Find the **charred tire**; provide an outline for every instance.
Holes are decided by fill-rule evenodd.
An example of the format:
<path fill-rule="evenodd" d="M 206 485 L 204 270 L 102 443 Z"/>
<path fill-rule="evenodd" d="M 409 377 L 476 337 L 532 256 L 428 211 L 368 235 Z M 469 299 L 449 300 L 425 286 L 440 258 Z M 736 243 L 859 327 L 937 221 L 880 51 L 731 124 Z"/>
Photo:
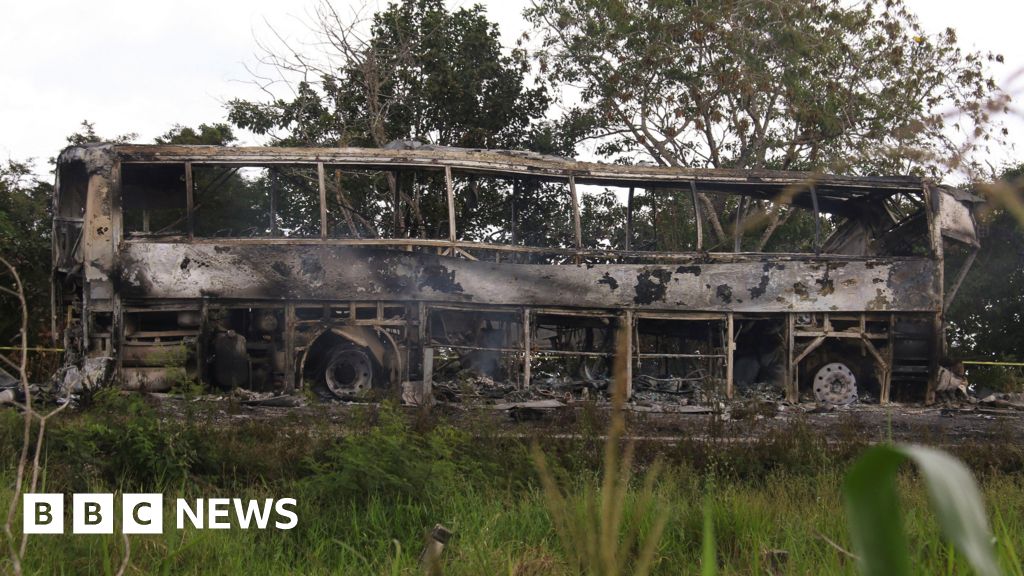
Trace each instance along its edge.
<path fill-rule="evenodd" d="M 372 354 L 369 350 L 351 343 L 345 343 L 334 347 L 320 359 L 315 387 L 321 396 L 327 398 L 348 399 L 363 398 L 379 385 L 383 372 L 379 365 L 374 360 Z"/>

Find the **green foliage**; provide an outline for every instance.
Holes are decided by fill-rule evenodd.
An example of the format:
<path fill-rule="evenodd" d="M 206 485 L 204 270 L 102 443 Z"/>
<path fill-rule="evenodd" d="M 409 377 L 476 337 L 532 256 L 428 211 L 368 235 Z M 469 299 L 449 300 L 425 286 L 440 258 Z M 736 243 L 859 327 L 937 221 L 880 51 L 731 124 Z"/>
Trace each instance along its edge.
<path fill-rule="evenodd" d="M 51 255 L 51 207 L 52 185 L 39 179 L 32 174 L 31 163 L 8 160 L 5 165 L 0 165 L 0 253 L 18 269 L 24 285 L 28 308 L 33 314 L 30 319 L 29 338 L 30 346 L 45 341 L 42 337 L 49 324 L 49 282 Z M 16 300 L 7 294 L 0 294 L 0 346 L 10 345 L 17 336 L 21 322 L 20 307 Z"/>
<path fill-rule="evenodd" d="M 236 139 L 230 126 L 224 123 L 204 124 L 199 125 L 198 129 L 178 124 L 161 136 L 155 139 L 155 144 L 176 145 L 205 145 L 226 146 L 232 144 Z"/>
<path fill-rule="evenodd" d="M 963 356 L 976 359 L 1024 361 L 1024 226 L 1007 209 L 987 206 L 978 218 L 983 234 L 978 255 L 946 316 L 951 325 L 952 340 Z M 979 384 L 986 384 L 993 388 L 1002 388 L 1000 375 L 1008 375 L 1000 370 L 970 368 L 972 382 L 977 374 Z M 1002 180 L 1020 187 L 1019 179 L 1024 175 L 1024 165 L 1004 171 Z M 949 255 L 950 263 L 949 270 L 956 270 L 966 255 L 954 253 Z"/>
<path fill-rule="evenodd" d="M 706 502 L 704 506 L 704 521 L 702 535 L 702 543 L 701 572 L 702 576 L 716 576 L 718 565 L 714 528 L 714 517 L 710 502 Z"/>
<path fill-rule="evenodd" d="M 84 489 L 97 480 L 111 486 L 118 485 L 128 488 L 156 489 L 179 485 L 189 478 L 191 468 L 199 456 L 201 438 L 194 429 L 162 423 L 148 406 L 135 394 L 126 395 L 110 388 L 99 392 L 94 400 L 95 417 L 71 430 L 59 427 L 50 430 L 51 457 L 73 464 L 70 469 L 76 474 L 69 480 L 75 483 L 77 489 Z"/>
<path fill-rule="evenodd" d="M 961 52 L 953 29 L 929 36 L 901 1 L 851 4 L 830 0 L 779 3 L 762 1 L 681 3 L 677 2 L 624 3 L 618 0 L 543 0 L 526 11 L 527 18 L 539 31 L 544 49 L 537 56 L 553 82 L 580 86 L 582 100 L 575 114 L 587 119 L 593 135 L 604 138 L 600 150 L 609 155 L 642 153 L 664 164 L 743 168 L 824 169 L 841 173 L 894 174 L 922 170 L 922 161 L 954 152 L 945 135 L 945 109 L 963 110 L 963 121 L 978 125 L 980 142 L 998 137 L 983 102 L 1000 94 L 985 67 L 999 56 Z"/>
<path fill-rule="evenodd" d="M 75 146 L 80 146 L 86 144 L 104 142 L 119 144 L 124 144 L 132 142 L 138 138 L 138 133 L 128 133 L 112 137 L 107 137 L 99 135 L 95 129 L 95 123 L 84 120 L 80 124 L 80 130 L 66 137 L 68 144 Z"/>
<path fill-rule="evenodd" d="M 483 480 L 482 469 L 471 459 L 465 457 L 471 438 L 451 426 L 439 425 L 424 433 L 415 432 L 398 411 L 385 402 L 380 408 L 376 422 L 362 433 L 343 437 L 306 461 L 311 474 L 305 481 L 309 495 L 325 506 L 373 495 L 396 501 L 431 502 L 446 495 L 447 491 Z"/>
<path fill-rule="evenodd" d="M 459 427 L 392 408 L 342 416 L 345 422 L 329 424 L 328 413 L 289 414 L 270 420 L 225 419 L 225 414 L 162 419 L 140 395 L 103 391 L 87 411 L 67 411 L 50 423 L 44 456 L 47 492 L 161 491 L 167 494 L 165 520 L 174 518 L 173 497 L 298 498 L 299 527 L 291 532 L 248 530 L 168 530 L 161 536 L 132 536 L 132 569 L 144 574 L 340 574 L 415 573 L 425 531 L 439 521 L 455 532 L 443 555 L 444 574 L 578 574 L 576 552 L 562 544 L 555 530 L 549 495 L 539 486 L 527 452 L 531 441 L 506 436 L 507 428 L 481 425 L 467 429 L 461 413 Z M 697 574 L 715 569 L 721 574 L 854 574 L 855 564 L 821 537 L 848 549 L 851 545 L 841 495 L 842 473 L 862 445 L 844 448 L 849 439 L 842 435 L 825 446 L 811 428 L 782 427 L 773 441 L 752 430 L 749 442 L 723 442 L 713 427 L 672 451 L 659 442 L 645 445 L 657 455 L 637 448 L 631 482 L 616 484 L 625 497 L 613 507 L 621 512 L 619 554 L 636 559 L 659 514 L 668 519 L 650 562 L 650 574 Z M 1020 543 L 1024 537 L 1024 498 L 1019 450 L 1015 462 L 1003 462 L 1009 442 L 985 441 L 956 448 L 982 475 L 984 495 L 995 511 L 992 518 L 1001 565 L 1008 573 L 1019 574 Z M 571 438 L 539 438 L 563 490 L 566 513 L 576 522 L 593 517 L 607 491 L 598 470 L 603 452 L 588 427 L 605 428 L 601 423 L 582 422 L 566 429 Z M 944 543 L 919 480 L 903 473 L 895 481 L 915 572 L 946 573 L 962 554 Z M 104 573 L 98 546 L 113 550 L 120 546 L 120 536 L 88 538 L 70 534 L 30 540 L 27 574 Z M 12 411 L 0 411 L 0 423 L 0 462 L 9 462 L 20 443 L 20 417 Z M 646 498 L 646 467 L 659 455 L 665 464 Z M 0 465 L 0 486 L 11 487 L 13 468 Z M 641 537 L 631 548 L 626 537 L 634 533 Z M 428 462 L 403 463 L 402 459 L 426 458 Z M 788 437 L 788 449 L 779 448 L 782 437 Z M 374 478 L 354 478 L 360 470 Z M 782 454 L 781 466 L 768 463 Z"/>
<path fill-rule="evenodd" d="M 279 99 L 268 103 L 234 100 L 228 102 L 229 120 L 237 126 L 264 135 L 280 129 L 286 134 L 274 140 L 280 145 L 380 146 L 400 138 L 453 146 L 503 148 L 521 148 L 552 141 L 553 132 L 540 129 L 534 138 L 534 124 L 547 111 L 548 97 L 544 87 L 527 87 L 524 77 L 529 67 L 526 55 L 522 50 L 503 52 L 497 26 L 488 20 L 481 5 L 449 11 L 441 0 L 405 0 L 391 4 L 373 16 L 368 37 L 363 39 L 326 4 L 319 8 L 320 21 L 314 24 L 324 41 L 320 46 L 327 52 L 291 63 L 289 52 L 274 58 L 287 70 L 299 69 L 307 73 L 296 85 L 294 100 Z M 306 61 L 331 60 L 331 66 L 313 66 Z"/>
<path fill-rule="evenodd" d="M 961 51 L 953 29 L 928 35 L 902 1 L 847 3 L 836 0 L 810 0 L 780 3 L 758 0 L 695 2 L 623 2 L 619 0 L 540 0 L 526 10 L 526 18 L 538 31 L 541 47 L 534 55 L 544 78 L 554 86 L 571 86 L 579 99 L 561 121 L 581 138 L 592 139 L 598 155 L 628 164 L 648 160 L 660 165 L 719 168 L 802 170 L 861 175 L 938 174 L 960 167 L 979 173 L 975 152 L 1004 141 L 1006 130 L 992 120 L 992 110 L 1006 110 L 1007 100 L 987 70 L 1001 56 Z M 772 250 L 808 250 L 813 220 L 805 213 L 774 210 L 759 199 L 743 212 L 748 237 L 741 246 Z M 672 248 L 695 237 L 692 214 L 676 217 L 671 207 L 643 200 L 637 224 L 641 246 Z M 738 204 L 721 197 L 701 196 L 708 247 L 730 246 Z M 948 138 L 953 131 L 969 135 L 966 144 Z M 644 227 L 658 230 L 644 241 Z M 959 111 L 952 126 L 948 110 Z"/>
<path fill-rule="evenodd" d="M 288 45 L 268 57 L 288 77 L 299 71 L 302 79 L 293 86 L 293 98 L 261 102 L 233 100 L 228 103 L 228 118 L 235 126 L 272 137 L 274 146 L 360 146 L 381 147 L 398 139 L 446 146 L 527 149 L 543 153 L 570 155 L 578 132 L 571 124 L 556 127 L 544 119 L 551 99 L 544 85 L 528 85 L 529 58 L 523 49 L 503 50 L 497 25 L 488 20 L 481 5 L 449 11 L 442 0 L 401 0 L 374 14 L 366 32 L 323 2 L 311 27 L 318 35 L 322 53 L 299 56 Z M 475 178 L 456 182 L 458 237 L 469 241 L 510 242 L 513 218 L 517 229 L 515 242 L 536 246 L 565 247 L 572 245 L 569 199 L 564 186 L 524 180 L 513 196 L 510 183 Z M 414 180 L 400 175 L 398 185 L 404 198 L 395 231 L 394 192 L 381 174 L 355 175 L 346 173 L 341 187 L 348 198 L 329 190 L 330 214 L 346 215 L 329 234 L 345 235 L 447 238 L 448 230 L 445 182 L 441 175 Z M 307 216 L 296 221 L 316 222 Z"/>
<path fill-rule="evenodd" d="M 860 558 L 862 573 L 873 576 L 911 574 L 912 559 L 902 524 L 895 482 L 900 465 L 907 461 L 914 463 L 928 490 L 931 504 L 944 536 L 965 558 L 975 572 L 984 576 L 996 576 L 1001 573 L 992 544 L 992 538 L 980 492 L 971 474 L 963 464 L 945 452 L 922 446 L 901 446 L 881 445 L 870 449 L 860 458 L 847 475 L 843 488 L 853 541 Z"/>

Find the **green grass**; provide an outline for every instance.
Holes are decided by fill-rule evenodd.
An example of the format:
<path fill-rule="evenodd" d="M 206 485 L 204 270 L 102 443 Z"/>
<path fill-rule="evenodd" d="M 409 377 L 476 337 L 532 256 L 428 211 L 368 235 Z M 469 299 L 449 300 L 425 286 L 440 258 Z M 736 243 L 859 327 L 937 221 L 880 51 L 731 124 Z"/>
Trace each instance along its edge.
<path fill-rule="evenodd" d="M 575 554 L 553 528 L 551 495 L 543 489 L 530 454 L 532 441 L 509 440 L 477 430 L 472 434 L 436 421 L 406 418 L 391 410 L 370 410 L 350 424 L 354 433 L 340 438 L 312 422 L 213 426 L 200 416 L 164 421 L 133 401 L 106 399 L 84 413 L 70 414 L 56 423 L 47 443 L 47 491 L 163 491 L 169 503 L 177 494 L 193 497 L 297 497 L 299 525 L 295 530 L 174 530 L 173 509 L 166 510 L 163 536 L 131 536 L 131 574 L 422 574 L 417 564 L 427 530 L 441 522 L 455 533 L 442 558 L 445 575 L 512 574 L 520 576 L 577 573 Z M 751 444 L 715 445 L 687 441 L 674 448 L 637 448 L 632 477 L 623 491 L 623 534 L 636 532 L 637 548 L 652 528 L 651 500 L 667 520 L 654 557 L 653 574 L 707 574 L 705 528 L 709 520 L 714 530 L 712 553 L 718 574 L 856 574 L 856 562 L 825 540 L 852 551 L 841 489 L 845 473 L 862 446 L 821 448 L 814 433 L 799 424 Z M 1024 539 L 1024 478 L 1016 461 L 975 462 L 1003 566 L 1018 565 Z M 969 573 L 942 538 L 919 476 L 907 467 L 896 480 L 915 574 Z M 26 574 L 112 574 L 121 555 L 120 536 L 68 536 L 33 536 L 28 545 Z M 585 519 L 602 489 L 602 443 L 588 438 L 540 444 L 572 517 Z M 0 482 L 9 491 L 18 431 L 16 414 L 0 413 Z M 648 498 L 642 489 L 647 470 L 656 458 L 662 464 Z"/>

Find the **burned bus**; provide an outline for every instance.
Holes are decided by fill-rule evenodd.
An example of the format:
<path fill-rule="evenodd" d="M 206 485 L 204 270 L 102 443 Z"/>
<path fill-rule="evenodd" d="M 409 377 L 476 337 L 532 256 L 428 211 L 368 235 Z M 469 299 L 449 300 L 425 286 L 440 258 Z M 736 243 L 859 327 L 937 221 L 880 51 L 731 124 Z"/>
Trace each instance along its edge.
<path fill-rule="evenodd" d="M 753 385 L 769 385 L 791 402 L 806 398 L 842 404 L 857 395 L 885 403 L 892 398 L 933 400 L 946 354 L 943 315 L 978 250 L 973 195 L 914 177 L 848 177 L 776 171 L 720 170 L 590 163 L 526 152 L 446 148 L 407 143 L 386 148 L 285 148 L 99 144 L 67 148 L 58 156 L 53 229 L 53 333 L 63 340 L 69 372 L 88 384 L 111 384 L 132 390 L 168 390 L 183 382 L 199 382 L 209 388 L 293 392 L 304 387 L 339 398 L 367 396 L 377 390 L 414 390 L 422 400 L 435 384 L 472 371 L 520 391 L 551 380 L 598 386 L 609 379 L 610 357 L 622 349 L 629 355 L 626 388 L 676 392 L 690 385 L 726 399 Z M 758 245 L 748 225 L 772 209 L 803 217 L 803 236 L 772 250 Z M 735 216 L 718 223 L 730 240 L 708 233 L 712 207 Z"/>

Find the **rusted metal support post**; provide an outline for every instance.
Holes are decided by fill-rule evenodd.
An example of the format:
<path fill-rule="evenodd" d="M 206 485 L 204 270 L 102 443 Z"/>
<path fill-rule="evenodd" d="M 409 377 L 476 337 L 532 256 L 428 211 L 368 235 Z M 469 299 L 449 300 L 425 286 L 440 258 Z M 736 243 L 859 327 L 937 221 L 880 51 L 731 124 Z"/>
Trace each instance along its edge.
<path fill-rule="evenodd" d="M 786 355 L 787 359 L 785 369 L 785 390 L 787 402 L 794 403 L 799 402 L 799 388 L 797 378 L 797 368 L 794 362 L 795 346 L 795 314 L 790 313 L 786 315 L 787 320 L 786 325 Z"/>
<path fill-rule="evenodd" d="M 208 301 L 204 298 L 201 305 L 200 312 L 200 320 L 198 332 L 198 336 L 196 340 L 196 379 L 201 386 L 206 384 L 205 372 L 206 364 L 206 341 L 209 333 L 208 322 L 209 318 Z"/>
<path fill-rule="evenodd" d="M 327 205 L 326 190 L 326 178 L 324 164 L 320 161 L 317 165 L 319 193 L 320 235 L 321 239 L 328 239 Z"/>
<path fill-rule="evenodd" d="M 952 285 L 945 296 L 943 307 L 944 313 L 947 313 L 961 285 L 972 266 L 979 252 L 979 247 L 973 247 L 966 260 L 961 266 L 955 279 Z"/>
<path fill-rule="evenodd" d="M 698 195 L 695 180 L 691 180 L 690 183 L 691 199 L 694 210 L 697 233 L 697 242 L 696 247 L 697 251 L 703 251 L 703 222 L 702 211 L 698 199 Z"/>
<path fill-rule="evenodd" d="M 271 236 L 278 236 L 277 215 L 277 208 L 279 185 L 279 179 L 277 173 L 274 169 L 271 169 L 270 174 L 271 187 L 270 192 L 270 226 Z"/>
<path fill-rule="evenodd" d="M 284 393 L 289 394 L 294 392 L 296 388 L 295 351 L 295 326 L 296 322 L 295 311 L 295 305 L 293 302 L 285 303 L 284 316 L 284 331 L 283 335 L 284 357 L 284 382 L 285 386 Z"/>
<path fill-rule="evenodd" d="M 734 395 L 734 359 L 735 345 L 734 314 L 730 311 L 726 316 L 726 331 L 727 335 L 726 362 L 726 398 L 731 400 Z"/>
<path fill-rule="evenodd" d="M 815 186 L 812 184 L 810 187 L 810 191 L 814 215 L 815 232 L 814 235 L 814 251 L 816 256 L 820 254 L 820 210 Z"/>
<path fill-rule="evenodd" d="M 895 330 L 895 315 L 889 314 L 887 348 L 885 356 L 888 369 L 883 375 L 880 394 L 880 404 L 888 404 L 890 400 L 891 390 L 891 385 L 894 366 Z"/>
<path fill-rule="evenodd" d="M 417 317 L 418 321 L 417 325 L 416 340 L 422 351 L 421 371 L 422 377 L 422 398 L 432 398 L 433 350 L 429 338 L 429 311 L 424 302 L 417 302 Z"/>
<path fill-rule="evenodd" d="M 432 386 L 434 349 L 428 345 L 424 345 L 422 349 L 423 350 L 422 371 L 423 375 L 422 392 L 422 398 L 432 398 Z"/>
<path fill-rule="evenodd" d="M 457 233 L 456 228 L 455 203 L 454 191 L 452 173 L 450 166 L 444 166 L 447 196 L 447 200 L 449 227 L 449 241 L 453 243 L 456 242 Z M 453 246 L 451 255 L 454 256 L 455 254 Z"/>
<path fill-rule="evenodd" d="M 393 233 L 396 238 L 402 237 L 401 201 L 400 185 L 398 173 L 394 171 L 389 171 L 386 176 L 390 191 L 392 195 L 393 215 Z"/>
<path fill-rule="evenodd" d="M 184 162 L 185 177 L 186 197 L 186 227 L 189 240 L 194 239 L 195 228 L 194 199 L 194 188 L 192 166 L 191 162 Z"/>
<path fill-rule="evenodd" d="M 628 336 L 625 343 L 623 352 L 626 357 L 625 368 L 625 379 L 624 388 L 625 396 L 624 400 L 627 401 L 631 398 L 633 385 L 633 369 L 634 357 L 636 353 L 634 349 L 635 326 L 636 322 L 634 314 L 631 310 L 626 310 L 624 314 L 623 320 L 626 326 L 625 332 Z"/>
<path fill-rule="evenodd" d="M 945 354 L 945 343 L 942 293 L 944 288 L 944 258 L 941 231 L 941 225 L 938 218 L 940 207 L 940 192 L 931 182 L 926 181 L 923 186 L 931 255 L 934 263 L 934 271 L 932 276 L 934 293 L 939 296 L 937 309 L 932 317 L 932 328 L 931 351 L 929 358 L 929 375 L 925 398 L 925 404 L 934 404 L 937 386 L 940 361 Z"/>
<path fill-rule="evenodd" d="M 523 375 L 523 389 L 530 388 L 531 376 L 531 350 L 532 342 L 530 325 L 531 319 L 531 312 L 530 308 L 524 308 L 522 315 L 522 323 L 523 363 L 522 369 Z"/>
<path fill-rule="evenodd" d="M 626 220 L 625 229 L 625 236 L 624 249 L 627 251 L 631 250 L 632 225 L 633 217 L 633 201 L 635 188 L 631 186 L 628 191 Z"/>
<path fill-rule="evenodd" d="M 569 176 L 569 185 L 573 212 L 574 240 L 576 251 L 582 250 L 582 230 L 580 208 L 578 196 L 574 176 Z M 580 256 L 578 252 L 575 259 L 578 265 L 580 262 Z"/>
<path fill-rule="evenodd" d="M 734 225 L 734 252 L 740 252 L 742 235 L 743 215 L 744 206 L 747 199 L 745 196 L 741 196 L 738 201 Z"/>

